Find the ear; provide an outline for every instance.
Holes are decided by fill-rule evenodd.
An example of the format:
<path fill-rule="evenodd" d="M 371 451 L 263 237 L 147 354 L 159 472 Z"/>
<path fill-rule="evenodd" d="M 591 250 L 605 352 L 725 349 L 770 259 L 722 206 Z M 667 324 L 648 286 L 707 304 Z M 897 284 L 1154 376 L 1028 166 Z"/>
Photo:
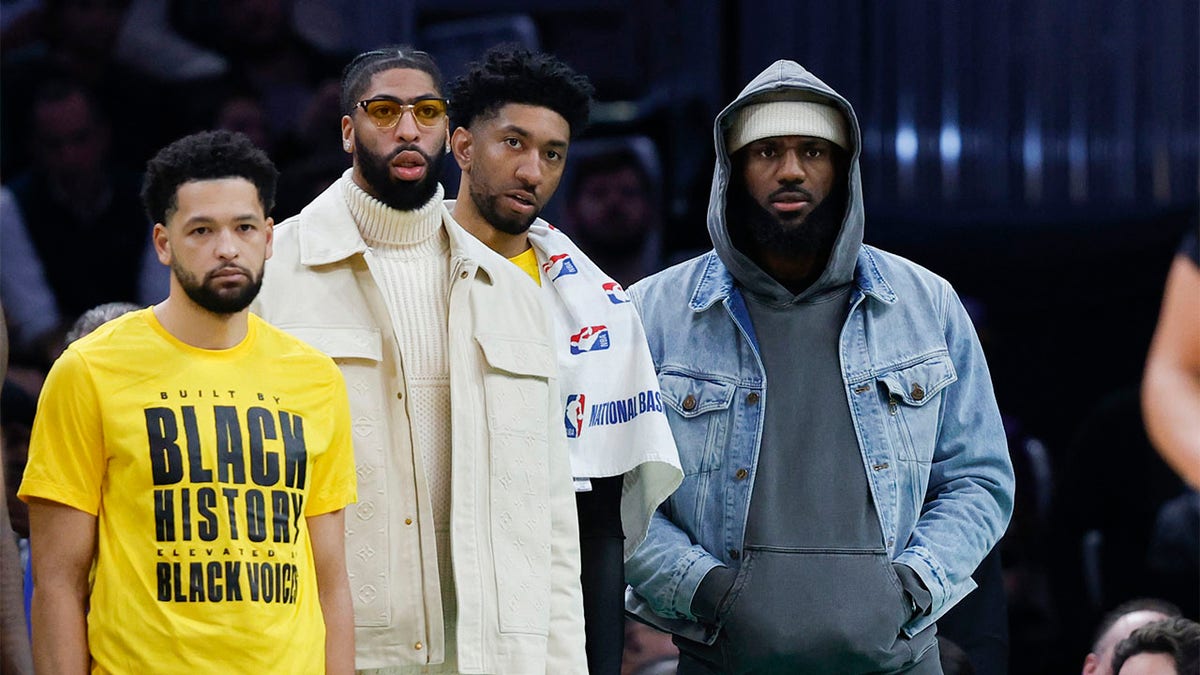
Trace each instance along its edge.
<path fill-rule="evenodd" d="M 1094 653 L 1089 653 L 1085 658 L 1084 666 L 1082 670 L 1082 675 L 1092 675 L 1098 671 L 1100 664 L 1100 658 Z"/>
<path fill-rule="evenodd" d="M 464 127 L 458 127 L 453 133 L 449 140 L 451 150 L 460 169 L 465 173 L 469 173 L 471 166 L 471 160 L 473 149 L 473 135 Z"/>
<path fill-rule="evenodd" d="M 341 118 L 342 147 L 345 152 L 352 154 L 354 149 L 354 133 L 353 122 L 350 116 L 346 115 Z"/>
<path fill-rule="evenodd" d="M 265 254 L 265 259 L 270 259 L 273 254 L 273 240 L 274 222 L 273 218 L 268 217 L 265 221 L 265 235 L 266 239 Z"/>
<path fill-rule="evenodd" d="M 164 265 L 171 265 L 171 255 L 170 244 L 166 226 L 161 223 L 156 223 L 152 231 L 152 240 L 158 260 Z"/>

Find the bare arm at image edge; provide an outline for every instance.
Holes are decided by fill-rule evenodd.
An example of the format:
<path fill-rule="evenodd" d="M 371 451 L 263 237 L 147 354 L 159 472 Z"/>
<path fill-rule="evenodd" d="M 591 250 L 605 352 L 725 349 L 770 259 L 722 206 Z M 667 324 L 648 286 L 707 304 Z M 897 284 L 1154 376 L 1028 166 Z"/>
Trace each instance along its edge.
<path fill-rule="evenodd" d="M 89 592 L 88 578 L 95 552 L 97 537 L 97 516 L 53 501 L 31 499 L 29 509 L 34 586 L 31 614 L 33 633 L 33 653 L 36 672 L 60 675 L 85 675 L 90 669 L 86 616 Z"/>
<path fill-rule="evenodd" d="M 326 632 L 325 643 L 326 674 L 334 675 L 348 675 L 354 672 L 354 659 L 355 655 L 353 609 L 345 559 L 344 538 L 344 510 L 340 510 L 306 518 L 312 545 L 316 577 Z"/>
<path fill-rule="evenodd" d="M 1177 255 L 1173 263 L 1167 281 L 1158 324 L 1149 352 L 1142 388 L 1143 415 L 1150 439 L 1168 464 L 1192 487 L 1200 489 L 1200 269 L 1187 256 Z"/>

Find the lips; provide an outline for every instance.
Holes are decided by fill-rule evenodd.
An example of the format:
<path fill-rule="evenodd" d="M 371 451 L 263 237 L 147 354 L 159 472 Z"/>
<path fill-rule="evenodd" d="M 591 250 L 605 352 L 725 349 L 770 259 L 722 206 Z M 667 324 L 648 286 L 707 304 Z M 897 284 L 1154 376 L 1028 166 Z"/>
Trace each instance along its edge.
<path fill-rule="evenodd" d="M 426 158 L 420 152 L 413 150 L 401 150 L 393 159 L 390 164 L 393 171 L 401 180 L 411 181 L 418 180 L 424 176 L 427 168 Z"/>
<path fill-rule="evenodd" d="M 234 266 L 225 266 L 209 273 L 209 278 L 213 280 L 227 281 L 242 278 L 249 278 L 250 275 L 248 271 L 240 267 Z"/>
<path fill-rule="evenodd" d="M 532 210 L 537 208 L 537 201 L 535 195 L 527 191 L 510 191 L 504 195 L 513 203 L 515 208 L 524 211 Z"/>
<path fill-rule="evenodd" d="M 806 190 L 794 190 L 778 191 L 772 194 L 770 198 L 770 202 L 774 208 L 780 211 L 787 212 L 798 211 L 811 204 L 812 200 L 812 196 Z"/>

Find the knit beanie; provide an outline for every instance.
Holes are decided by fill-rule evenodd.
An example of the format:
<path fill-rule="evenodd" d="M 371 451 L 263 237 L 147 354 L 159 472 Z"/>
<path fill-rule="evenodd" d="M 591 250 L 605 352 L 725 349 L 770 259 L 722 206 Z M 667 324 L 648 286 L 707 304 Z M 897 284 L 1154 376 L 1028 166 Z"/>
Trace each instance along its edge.
<path fill-rule="evenodd" d="M 732 154 L 746 145 L 759 139 L 777 136 L 808 136 L 826 139 L 844 149 L 849 149 L 846 120 L 841 112 L 831 105 L 812 101 L 774 101 L 747 105 L 738 111 L 727 133 L 727 151 Z"/>

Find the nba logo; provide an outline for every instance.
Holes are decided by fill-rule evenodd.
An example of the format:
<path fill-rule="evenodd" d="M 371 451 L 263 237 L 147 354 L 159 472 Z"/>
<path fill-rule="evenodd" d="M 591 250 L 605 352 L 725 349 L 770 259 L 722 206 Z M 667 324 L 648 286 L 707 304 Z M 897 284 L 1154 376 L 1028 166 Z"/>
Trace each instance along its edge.
<path fill-rule="evenodd" d="M 552 281 L 557 279 L 562 276 L 568 275 L 577 274 L 578 270 L 568 254 L 567 253 L 550 256 L 547 262 L 542 265 L 543 269 Z"/>
<path fill-rule="evenodd" d="M 581 435 L 582 431 L 586 408 L 584 394 L 571 394 L 567 396 L 564 417 L 567 438 L 577 438 Z"/>
<path fill-rule="evenodd" d="M 615 282 L 604 283 L 602 287 L 612 304 L 621 304 L 630 302 L 630 299 L 622 287 Z"/>
<path fill-rule="evenodd" d="M 606 326 L 601 325 L 581 328 L 581 331 L 571 336 L 570 341 L 570 354 L 576 355 L 591 351 L 607 350 L 610 346 L 610 338 Z"/>

